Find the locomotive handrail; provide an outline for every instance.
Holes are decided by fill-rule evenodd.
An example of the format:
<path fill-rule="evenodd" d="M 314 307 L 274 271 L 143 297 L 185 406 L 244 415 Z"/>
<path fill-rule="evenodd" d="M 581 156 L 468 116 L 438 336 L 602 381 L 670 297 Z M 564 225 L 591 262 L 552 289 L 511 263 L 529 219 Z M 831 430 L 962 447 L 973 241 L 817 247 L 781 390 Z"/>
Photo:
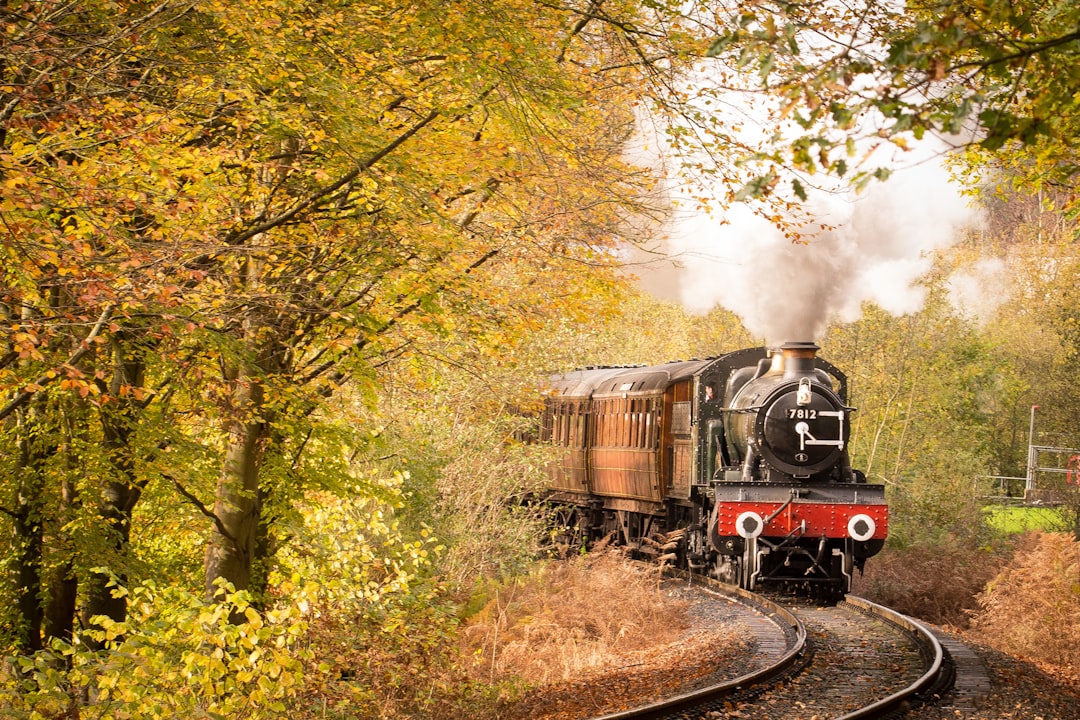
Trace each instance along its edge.
<path fill-rule="evenodd" d="M 922 676 L 905 688 L 868 706 L 836 718 L 836 720 L 860 720 L 880 717 L 905 704 L 913 697 L 921 696 L 938 683 L 941 677 L 946 656 L 943 647 L 931 631 L 916 620 L 885 607 L 859 597 L 849 595 L 846 599 L 847 603 L 866 613 L 898 626 L 913 634 L 926 653 L 927 668 Z"/>

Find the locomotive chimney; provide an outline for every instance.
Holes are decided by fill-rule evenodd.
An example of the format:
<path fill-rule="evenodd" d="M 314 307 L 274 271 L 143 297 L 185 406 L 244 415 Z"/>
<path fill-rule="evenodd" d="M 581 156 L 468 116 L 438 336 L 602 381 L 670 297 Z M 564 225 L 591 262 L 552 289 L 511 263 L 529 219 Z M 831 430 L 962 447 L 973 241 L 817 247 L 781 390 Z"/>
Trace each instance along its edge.
<path fill-rule="evenodd" d="M 815 374 L 814 362 L 819 346 L 813 342 L 788 342 L 781 345 L 782 360 L 785 378 L 792 378 Z"/>

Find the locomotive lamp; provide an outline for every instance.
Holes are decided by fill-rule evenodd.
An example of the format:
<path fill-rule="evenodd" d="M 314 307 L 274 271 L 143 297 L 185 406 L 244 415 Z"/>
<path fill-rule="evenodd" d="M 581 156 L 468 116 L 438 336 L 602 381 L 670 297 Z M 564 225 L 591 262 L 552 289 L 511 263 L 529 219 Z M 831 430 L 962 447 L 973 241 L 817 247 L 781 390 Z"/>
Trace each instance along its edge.
<path fill-rule="evenodd" d="M 737 533 L 742 537 L 746 539 L 750 539 L 758 537 L 764 529 L 765 525 L 763 518 L 757 512 L 751 511 L 741 513 L 736 520 L 735 525 Z"/>
<path fill-rule="evenodd" d="M 812 400 L 812 392 L 810 379 L 805 377 L 800 379 L 797 392 L 797 404 L 800 406 L 805 406 L 810 404 Z"/>
<path fill-rule="evenodd" d="M 864 542 L 870 540 L 875 534 L 877 529 L 875 521 L 868 514 L 857 514 L 850 518 L 847 528 L 849 535 L 856 541 Z"/>

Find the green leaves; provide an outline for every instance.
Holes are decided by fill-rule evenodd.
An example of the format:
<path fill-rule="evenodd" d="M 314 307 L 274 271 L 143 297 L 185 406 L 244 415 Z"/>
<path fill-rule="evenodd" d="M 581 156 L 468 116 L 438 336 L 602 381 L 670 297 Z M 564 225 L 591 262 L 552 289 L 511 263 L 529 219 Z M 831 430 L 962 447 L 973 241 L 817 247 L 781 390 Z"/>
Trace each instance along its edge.
<path fill-rule="evenodd" d="M 747 90 L 773 94 L 781 104 L 766 121 L 778 123 L 790 116 L 798 119 L 800 128 L 775 135 L 763 153 L 780 165 L 804 166 L 799 145 L 808 138 L 827 138 L 838 147 L 848 139 L 923 137 L 929 132 L 963 135 L 1014 168 L 1027 167 L 1030 182 L 1073 183 L 1076 170 L 1071 141 L 1080 131 L 1080 76 L 1075 72 L 1080 12 L 1074 3 L 1012 3 L 999 0 L 976 4 L 909 3 L 901 7 L 873 0 L 865 0 L 850 6 L 796 6 L 780 2 L 755 5 L 755 13 L 732 14 L 719 26 L 705 56 L 718 59 L 736 59 L 738 66 L 757 70 L 757 85 Z M 828 114 L 817 111 L 822 100 L 827 102 Z"/>
<path fill-rule="evenodd" d="M 210 604 L 183 591 L 148 584 L 131 588 L 132 618 L 120 624 L 105 617 L 95 617 L 87 633 L 103 644 L 104 650 L 95 653 L 84 645 L 55 641 L 46 652 L 20 659 L 23 682 L 18 686 L 10 673 L 0 672 L 0 707 L 16 716 L 35 717 L 49 708 L 69 707 L 72 695 L 90 695 L 97 701 L 80 706 L 81 718 L 133 717 L 162 720 L 185 716 L 272 718 L 289 718 L 288 705 L 303 690 L 306 677 L 305 663 L 312 655 L 303 645 L 308 625 L 303 601 L 263 614 L 254 610 L 247 595 L 222 587 L 219 602 Z"/>
<path fill-rule="evenodd" d="M 755 177 L 736 192 L 734 200 L 739 201 L 761 197 L 765 195 L 775 186 L 779 179 L 777 175 L 773 173 L 767 173 L 767 174 Z"/>
<path fill-rule="evenodd" d="M 1039 118 L 1023 118 L 1004 111 L 993 109 L 986 109 L 979 114 L 979 122 L 986 130 L 986 135 L 980 143 L 985 150 L 995 151 L 1001 148 L 1010 140 L 1014 140 L 1026 145 L 1031 145 L 1037 142 L 1040 137 L 1050 136 L 1051 130 L 1050 126 Z"/>

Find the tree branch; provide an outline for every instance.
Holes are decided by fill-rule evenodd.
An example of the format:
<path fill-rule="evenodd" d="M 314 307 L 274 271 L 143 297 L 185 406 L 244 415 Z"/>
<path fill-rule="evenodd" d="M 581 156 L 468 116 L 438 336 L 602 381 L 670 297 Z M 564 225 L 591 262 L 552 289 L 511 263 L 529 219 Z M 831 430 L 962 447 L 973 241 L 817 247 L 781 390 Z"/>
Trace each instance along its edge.
<path fill-rule="evenodd" d="M 203 515 L 212 520 L 218 533 L 233 543 L 237 543 L 237 539 L 229 533 L 221 519 L 199 499 L 184 487 L 174 476 L 163 473 L 163 477 L 171 481 L 178 492 L 196 507 Z"/>
<path fill-rule="evenodd" d="M 301 200 L 287 210 L 244 231 L 233 234 L 226 238 L 226 242 L 231 245 L 239 245 L 260 234 L 285 224 L 307 209 L 320 206 L 330 201 L 335 192 L 352 182 L 363 172 L 370 168 L 407 141 L 440 115 L 438 109 L 431 112 L 387 145 L 355 166 L 352 170 L 342 176 L 338 180 Z"/>
<path fill-rule="evenodd" d="M 981 69 L 985 69 L 994 65 L 1011 62 L 1020 59 L 1029 58 L 1050 49 L 1076 41 L 1080 39 L 1080 30 L 1078 30 L 1060 37 L 1031 45 L 1025 48 L 1019 49 L 1011 54 L 979 61 L 974 61 L 957 64 L 950 69 L 954 71 L 974 67 Z"/>
<path fill-rule="evenodd" d="M 91 342 L 97 337 L 105 323 L 112 315 L 115 306 L 109 304 L 105 308 L 88 336 L 81 341 L 78 349 L 70 356 L 68 360 L 56 368 L 44 373 L 18 391 L 15 397 L 4 407 L 0 411 L 0 420 L 4 419 L 27 402 L 38 389 L 50 383 L 60 376 L 59 369 L 65 366 L 74 366 L 89 350 Z M 31 386 L 35 386 L 36 390 L 26 390 Z"/>

